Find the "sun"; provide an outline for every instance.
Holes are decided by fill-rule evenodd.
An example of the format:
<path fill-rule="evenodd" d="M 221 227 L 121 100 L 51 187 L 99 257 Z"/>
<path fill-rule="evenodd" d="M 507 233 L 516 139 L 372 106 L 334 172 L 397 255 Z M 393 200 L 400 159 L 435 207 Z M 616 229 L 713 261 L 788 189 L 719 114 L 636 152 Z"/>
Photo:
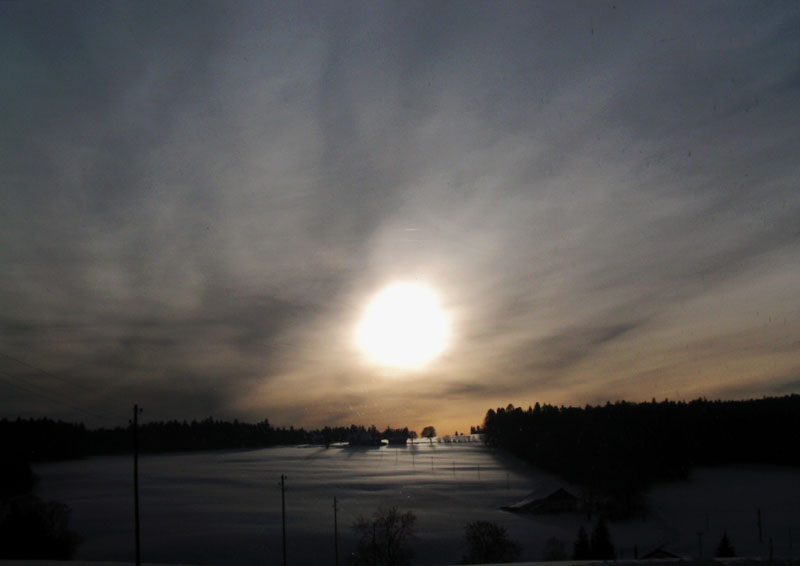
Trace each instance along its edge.
<path fill-rule="evenodd" d="M 356 329 L 356 345 L 371 363 L 388 367 L 413 369 L 423 367 L 436 358 L 446 349 L 450 333 L 449 318 L 440 306 L 436 293 L 428 286 L 417 283 L 394 283 L 381 290 L 368 303 Z"/>

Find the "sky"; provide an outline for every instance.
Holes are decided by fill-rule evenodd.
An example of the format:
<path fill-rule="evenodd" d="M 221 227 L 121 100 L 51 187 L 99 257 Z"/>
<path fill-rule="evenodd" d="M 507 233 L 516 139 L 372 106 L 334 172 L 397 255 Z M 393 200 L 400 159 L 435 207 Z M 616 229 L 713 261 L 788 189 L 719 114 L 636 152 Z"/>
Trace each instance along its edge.
<path fill-rule="evenodd" d="M 133 402 L 144 406 L 143 420 L 221 418 L 310 427 L 328 424 L 424 427 L 448 434 L 480 423 L 489 407 L 542 403 L 580 405 L 620 400 L 743 398 L 800 393 L 800 8 L 797 2 L 168 2 L 29 2 L 0 3 L 0 415 L 47 416 L 99 426 L 126 425 Z M 423 368 L 389 368 L 374 364 L 354 345 L 354 331 L 372 295 L 396 281 L 421 283 L 434 290 L 451 326 L 446 349 Z"/>

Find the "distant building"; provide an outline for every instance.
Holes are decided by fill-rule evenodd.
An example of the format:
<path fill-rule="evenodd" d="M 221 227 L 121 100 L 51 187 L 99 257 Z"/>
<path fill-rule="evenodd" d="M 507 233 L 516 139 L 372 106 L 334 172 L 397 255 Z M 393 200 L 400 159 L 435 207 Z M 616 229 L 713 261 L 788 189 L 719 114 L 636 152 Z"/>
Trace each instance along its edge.
<path fill-rule="evenodd" d="M 640 560 L 670 559 L 680 559 L 681 557 L 669 551 L 664 548 L 665 545 L 661 545 L 646 553 L 639 557 Z"/>
<path fill-rule="evenodd" d="M 513 512 L 539 514 L 555 514 L 576 512 L 578 505 L 578 498 L 574 495 L 562 487 L 555 490 L 545 497 L 540 497 L 530 496 L 517 503 L 502 507 L 502 509 Z"/>

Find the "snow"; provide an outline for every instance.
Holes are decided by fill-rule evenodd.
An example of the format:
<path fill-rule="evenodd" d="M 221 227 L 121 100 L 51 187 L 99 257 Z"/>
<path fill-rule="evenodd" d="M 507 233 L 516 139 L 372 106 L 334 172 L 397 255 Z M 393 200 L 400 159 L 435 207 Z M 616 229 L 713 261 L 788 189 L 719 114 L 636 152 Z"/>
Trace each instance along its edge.
<path fill-rule="evenodd" d="M 280 473 L 286 474 L 287 553 L 289 565 L 333 563 L 333 496 L 338 497 L 341 564 L 354 543 L 349 527 L 359 515 L 369 516 L 380 506 L 412 510 L 417 516 L 418 537 L 414 544 L 417 564 L 458 564 L 462 558 L 464 526 L 470 521 L 485 520 L 500 522 L 523 547 L 521 560 L 540 561 L 544 541 L 555 535 L 570 547 L 580 524 L 592 525 L 579 515 L 543 516 L 517 515 L 498 509 L 559 482 L 556 478 L 476 443 L 418 443 L 404 447 L 357 448 L 312 446 L 141 456 L 139 462 L 142 557 L 146 562 L 196 564 L 281 564 L 281 510 Z M 654 512 L 648 520 L 610 524 L 612 538 L 623 558 L 632 558 L 634 544 L 642 551 L 664 543 L 671 552 L 694 557 L 698 552 L 698 531 L 704 531 L 704 557 L 710 557 L 725 528 L 739 554 L 767 555 L 769 537 L 773 538 L 776 555 L 800 556 L 800 471 L 794 469 L 741 467 L 697 470 L 691 481 L 658 487 L 649 496 Z M 35 470 L 41 477 L 41 497 L 66 502 L 72 509 L 71 526 L 84 537 L 77 559 L 124 562 L 133 560 L 132 458 L 117 456 L 38 465 Z M 758 543 L 756 521 L 758 507 L 762 513 L 763 543 Z"/>

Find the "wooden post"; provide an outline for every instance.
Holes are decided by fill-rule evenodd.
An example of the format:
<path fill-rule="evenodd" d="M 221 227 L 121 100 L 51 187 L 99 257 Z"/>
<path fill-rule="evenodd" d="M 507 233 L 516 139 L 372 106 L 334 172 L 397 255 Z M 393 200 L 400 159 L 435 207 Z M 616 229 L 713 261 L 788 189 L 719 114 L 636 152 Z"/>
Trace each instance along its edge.
<path fill-rule="evenodd" d="M 141 566 L 140 545 L 140 529 L 139 506 L 138 473 L 138 414 L 141 411 L 136 403 L 133 408 L 133 422 L 132 420 L 133 436 L 134 468 L 134 500 L 135 522 L 135 560 L 136 566 Z"/>
<path fill-rule="evenodd" d="M 334 512 L 334 520 L 335 554 L 335 566 L 339 565 L 338 540 L 338 516 L 337 498 L 335 497 L 333 498 L 334 502 L 333 504 Z"/>
<path fill-rule="evenodd" d="M 286 566 L 287 562 L 286 549 L 286 533 L 285 510 L 285 482 L 286 476 L 283 474 L 281 474 L 281 483 L 282 505 L 282 538 L 283 566 Z"/>

